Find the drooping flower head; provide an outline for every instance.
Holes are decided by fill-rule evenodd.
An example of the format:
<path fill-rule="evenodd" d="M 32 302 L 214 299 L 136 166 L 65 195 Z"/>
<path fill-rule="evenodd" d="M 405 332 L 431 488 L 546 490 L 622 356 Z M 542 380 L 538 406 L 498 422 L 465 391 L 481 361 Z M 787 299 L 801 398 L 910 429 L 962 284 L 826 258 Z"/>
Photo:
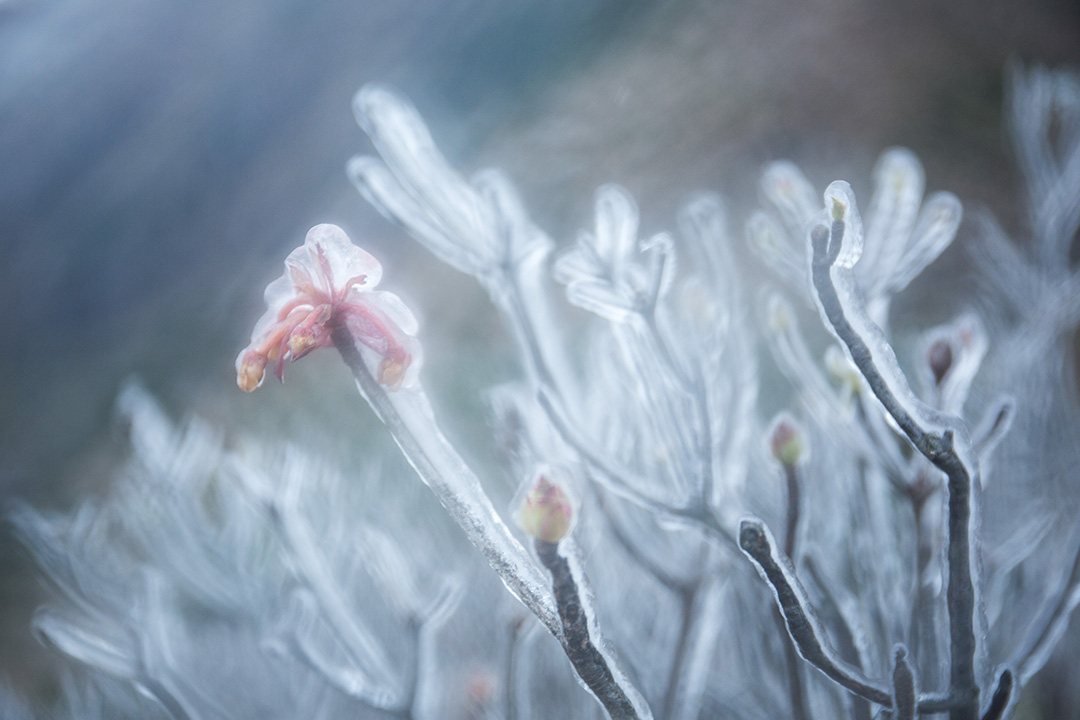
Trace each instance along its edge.
<path fill-rule="evenodd" d="M 265 289 L 267 310 L 255 325 L 249 345 L 239 355 L 236 362 L 238 386 L 248 393 L 261 385 L 268 364 L 273 364 L 274 374 L 282 381 L 285 360 L 295 361 L 317 348 L 331 346 L 334 329 L 345 328 L 362 348 L 366 357 L 378 359 L 373 370 L 381 383 L 393 390 L 415 382 L 421 359 L 421 348 L 415 337 L 417 326 L 414 316 L 395 294 L 374 290 L 382 275 L 381 265 L 372 255 L 353 244 L 343 230 L 335 225 L 323 224 L 313 227 L 307 234 L 304 245 L 291 252 L 285 262 L 285 273 Z"/>

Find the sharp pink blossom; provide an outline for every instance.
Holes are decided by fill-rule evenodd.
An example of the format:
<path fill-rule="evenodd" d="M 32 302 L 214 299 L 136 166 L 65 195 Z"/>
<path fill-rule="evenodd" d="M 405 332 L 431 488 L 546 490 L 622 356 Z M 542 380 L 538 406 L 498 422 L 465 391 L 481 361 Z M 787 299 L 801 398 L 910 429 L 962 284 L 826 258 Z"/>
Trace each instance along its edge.
<path fill-rule="evenodd" d="M 286 258 L 284 274 L 265 289 L 267 311 L 256 324 L 249 344 L 239 355 L 236 362 L 238 386 L 248 393 L 261 386 L 268 364 L 279 379 L 283 379 L 285 360 L 295 361 L 317 348 L 331 346 L 335 329 L 344 327 L 361 347 L 380 383 L 394 390 L 414 383 L 421 360 L 421 347 L 415 336 L 417 325 L 414 316 L 395 294 L 374 290 L 382 275 L 381 265 L 373 256 L 351 242 L 343 230 L 335 225 L 321 224 L 309 230 L 304 243 Z"/>

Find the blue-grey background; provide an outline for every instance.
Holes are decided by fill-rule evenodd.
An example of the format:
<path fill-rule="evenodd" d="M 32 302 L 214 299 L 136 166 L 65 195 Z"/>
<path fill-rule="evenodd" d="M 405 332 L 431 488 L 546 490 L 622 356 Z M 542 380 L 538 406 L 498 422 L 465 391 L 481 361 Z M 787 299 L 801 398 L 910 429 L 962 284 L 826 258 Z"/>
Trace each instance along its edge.
<path fill-rule="evenodd" d="M 971 208 L 988 207 L 1012 230 L 1023 230 L 1001 110 L 1008 62 L 1080 65 L 1080 10 L 1074 0 L 981 1 L 733 0 L 646 3 L 638 0 L 413 1 L 279 0 L 0 0 L 0 497 L 63 509 L 103 489 L 124 450 L 112 419 L 112 401 L 125 379 L 137 375 L 175 416 L 197 412 L 235 431 L 314 437 L 345 460 L 358 427 L 375 431 L 353 398 L 339 399 L 349 380 L 336 364 L 323 363 L 332 382 L 296 367 L 285 388 L 244 397 L 235 389 L 232 362 L 260 311 L 262 286 L 279 273 L 282 258 L 315 222 L 336 222 L 385 262 L 385 286 L 402 294 L 421 317 L 436 398 L 461 418 L 480 418 L 478 389 L 513 372 L 497 322 L 472 283 L 432 261 L 363 203 L 344 177 L 344 162 L 371 147 L 352 119 L 351 96 L 367 80 L 394 83 L 416 103 L 451 162 L 468 172 L 493 164 L 517 181 L 536 221 L 562 243 L 589 222 L 593 188 L 606 181 L 623 183 L 640 199 L 645 233 L 670 228 L 680 199 L 701 188 L 722 191 L 739 223 L 754 203 L 757 166 L 778 156 L 796 159 L 819 185 L 841 176 L 864 188 L 876 153 L 892 144 L 911 146 L 926 162 L 929 189 L 951 189 Z M 43 593 L 6 527 L 0 533 L 0 674 L 31 695 L 48 696 L 55 686 L 55 658 L 31 638 L 28 621 Z M 454 432 L 466 443 L 486 435 L 482 422 L 460 423 Z M 951 250 L 939 278 L 964 260 Z"/>

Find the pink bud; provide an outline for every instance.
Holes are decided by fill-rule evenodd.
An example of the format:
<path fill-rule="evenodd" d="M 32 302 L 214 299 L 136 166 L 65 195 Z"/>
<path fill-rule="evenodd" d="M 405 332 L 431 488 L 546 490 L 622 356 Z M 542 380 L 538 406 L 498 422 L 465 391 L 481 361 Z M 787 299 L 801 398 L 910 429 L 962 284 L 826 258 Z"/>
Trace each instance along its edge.
<path fill-rule="evenodd" d="M 935 381 L 935 385 L 941 385 L 945 377 L 951 368 L 953 361 L 953 352 L 951 344 L 948 339 L 940 338 L 932 343 L 927 354 L 927 360 Z"/>
<path fill-rule="evenodd" d="M 531 480 L 527 483 L 524 494 L 518 506 L 517 519 L 524 532 L 533 538 L 550 543 L 557 543 L 571 531 L 575 519 L 577 502 L 565 487 L 565 483 L 560 484 L 557 471 L 547 465 L 534 472 Z"/>
<path fill-rule="evenodd" d="M 795 420 L 788 413 L 782 413 L 774 419 L 769 440 L 769 447 L 773 458 L 786 467 L 794 467 L 803 457 L 805 450 L 804 434 Z"/>

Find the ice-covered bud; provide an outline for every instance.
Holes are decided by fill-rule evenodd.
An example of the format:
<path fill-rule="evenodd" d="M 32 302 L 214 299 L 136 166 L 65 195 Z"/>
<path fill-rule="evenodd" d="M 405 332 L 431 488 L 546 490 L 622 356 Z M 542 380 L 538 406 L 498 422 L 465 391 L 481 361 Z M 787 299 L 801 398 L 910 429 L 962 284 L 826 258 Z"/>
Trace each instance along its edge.
<path fill-rule="evenodd" d="M 767 166 L 762 174 L 761 187 L 762 193 L 779 211 L 791 228 L 799 228 L 814 214 L 816 205 L 814 188 L 797 166 L 787 161 L 777 161 Z"/>
<path fill-rule="evenodd" d="M 767 316 L 769 329 L 778 334 L 786 333 L 792 327 L 794 320 L 791 307 L 783 298 L 778 295 L 771 295 L 767 302 Z"/>
<path fill-rule="evenodd" d="M 576 519 L 578 503 L 563 474 L 549 466 L 542 466 L 533 472 L 523 489 L 520 499 L 517 503 L 517 519 L 520 526 L 527 535 L 536 539 L 550 543 L 557 543 L 570 532 Z"/>
<path fill-rule="evenodd" d="M 953 350 L 950 342 L 942 337 L 932 342 L 927 351 L 926 360 L 934 379 L 935 385 L 940 386 L 951 368 L 953 361 Z"/>
<path fill-rule="evenodd" d="M 860 393 L 864 387 L 865 381 L 858 369 L 846 354 L 837 345 L 832 345 L 827 348 L 824 358 L 825 367 L 829 375 L 838 381 L 843 391 L 852 395 Z"/>
<path fill-rule="evenodd" d="M 497 681 L 493 673 L 488 670 L 480 668 L 474 668 L 468 675 L 465 682 L 467 699 L 473 710 L 482 710 L 490 705 L 495 697 L 497 688 Z"/>
<path fill-rule="evenodd" d="M 286 258 L 284 274 L 268 286 L 265 293 L 267 310 L 255 326 L 249 346 L 242 351 L 236 360 L 237 384 L 243 391 L 251 392 L 261 385 L 268 364 L 272 362 L 275 375 L 283 380 L 285 360 L 295 361 L 317 348 L 332 346 L 334 329 L 345 329 L 368 355 L 380 382 L 394 390 L 412 382 L 418 370 L 421 348 L 415 337 L 416 321 L 401 301 L 391 293 L 374 291 L 382 275 L 381 266 L 374 257 L 353 244 L 340 227 L 325 224 L 315 226 L 308 233 L 304 244 Z"/>
<path fill-rule="evenodd" d="M 746 225 L 746 234 L 751 246 L 755 250 L 764 258 L 770 261 L 775 261 L 782 255 L 791 251 L 786 245 L 782 239 L 783 232 L 772 218 L 764 212 L 758 211 L 751 216 Z"/>
<path fill-rule="evenodd" d="M 390 348 L 380 361 L 377 372 L 377 378 L 379 382 L 392 390 L 398 390 L 402 385 L 411 362 L 412 358 L 402 347 Z"/>
<path fill-rule="evenodd" d="M 775 460 L 785 467 L 790 468 L 795 466 L 804 459 L 806 448 L 805 435 L 801 427 L 789 413 L 782 412 L 773 421 L 769 435 L 769 449 L 772 456 Z"/>
<path fill-rule="evenodd" d="M 978 316 L 973 313 L 965 313 L 951 323 L 930 329 L 924 336 L 918 345 L 916 358 L 918 371 L 923 389 L 933 395 L 935 407 L 948 413 L 959 414 L 962 410 L 972 382 L 979 370 L 988 346 L 987 334 Z"/>
<path fill-rule="evenodd" d="M 860 258 L 863 248 L 863 233 L 861 217 L 858 210 L 854 192 L 846 181 L 835 181 L 829 185 L 824 194 L 824 203 L 829 219 L 833 223 L 844 223 L 843 237 L 840 247 L 831 250 L 835 255 L 834 264 L 841 268 L 852 268 Z M 838 239 L 832 238 L 829 243 L 835 243 Z"/>

